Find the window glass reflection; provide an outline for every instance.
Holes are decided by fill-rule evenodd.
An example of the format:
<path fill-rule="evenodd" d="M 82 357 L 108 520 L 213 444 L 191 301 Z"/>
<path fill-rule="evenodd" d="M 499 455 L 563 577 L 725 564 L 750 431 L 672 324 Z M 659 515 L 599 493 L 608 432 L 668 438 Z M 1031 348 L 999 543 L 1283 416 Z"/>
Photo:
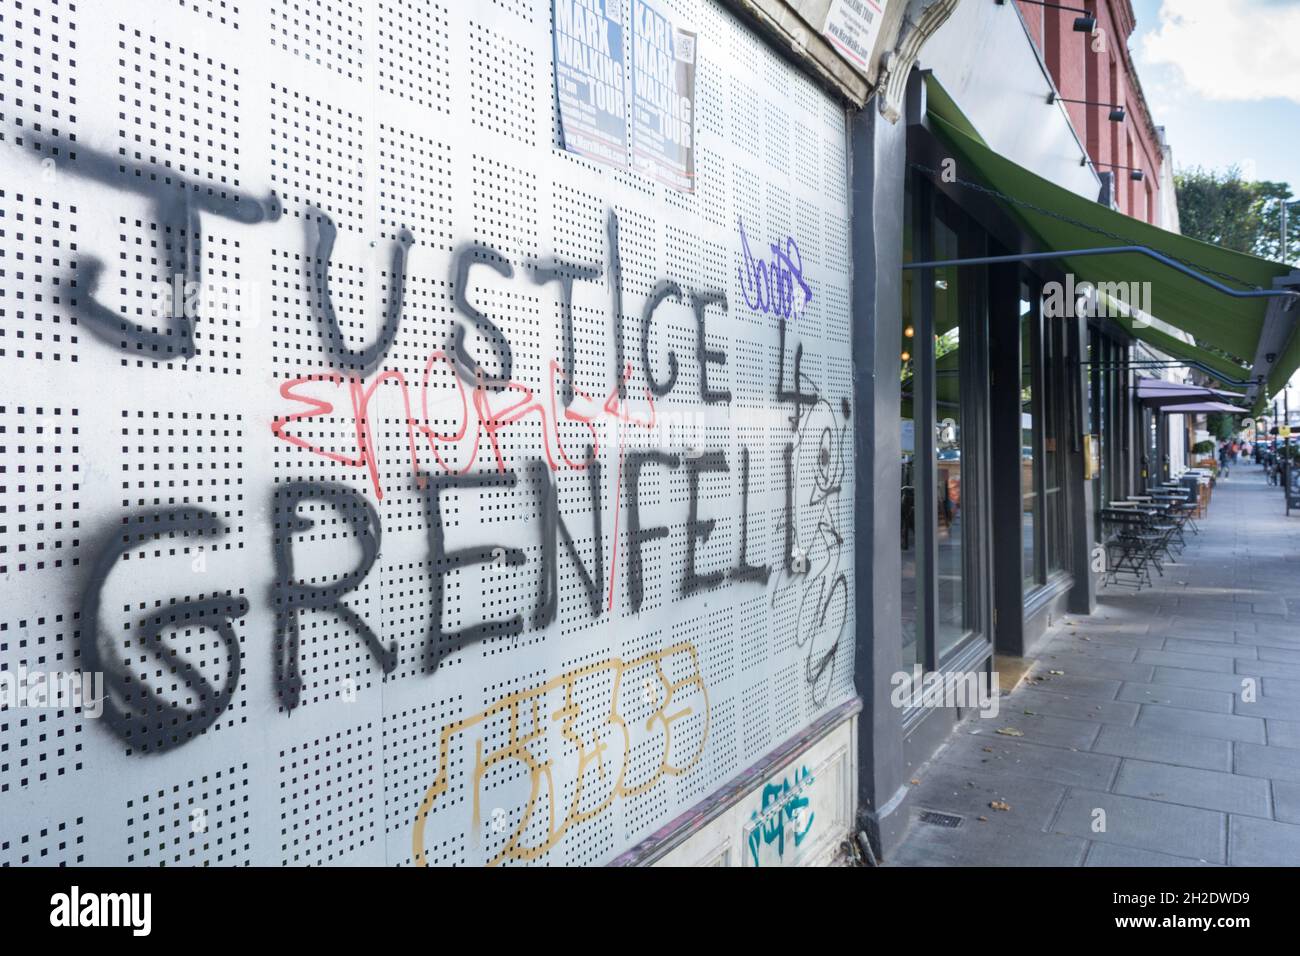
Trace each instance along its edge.
<path fill-rule="evenodd" d="M 1037 492 L 1039 459 L 1036 451 L 1034 373 L 1033 365 L 1034 345 L 1033 327 L 1035 316 L 1032 302 L 1028 298 L 1028 290 L 1023 287 L 1019 306 L 1021 341 L 1021 475 L 1022 519 L 1022 577 L 1024 591 L 1030 590 L 1040 583 L 1037 545 L 1041 524 L 1041 501 Z"/>
<path fill-rule="evenodd" d="M 901 490 L 900 541 L 901 554 L 900 607 L 900 621 L 903 669 L 908 670 L 916 663 L 925 663 L 918 636 L 917 602 L 918 598 L 915 493 L 916 464 L 915 459 L 914 374 L 915 370 L 914 349 L 917 312 L 915 277 L 911 271 L 903 271 L 902 350 L 900 356 L 900 443 L 901 447 L 899 481 Z M 904 242 L 903 261 L 913 261 L 912 195 L 909 187 L 905 205 Z"/>
<path fill-rule="evenodd" d="M 963 387 L 960 342 L 960 284 L 963 276 L 957 269 L 936 270 L 934 320 L 936 387 L 935 436 L 936 578 L 937 615 L 936 622 L 936 644 L 940 659 L 961 640 L 966 631 L 965 587 L 963 554 L 962 457 L 962 403 Z M 935 223 L 936 259 L 958 258 L 960 254 L 957 234 L 941 220 Z"/>

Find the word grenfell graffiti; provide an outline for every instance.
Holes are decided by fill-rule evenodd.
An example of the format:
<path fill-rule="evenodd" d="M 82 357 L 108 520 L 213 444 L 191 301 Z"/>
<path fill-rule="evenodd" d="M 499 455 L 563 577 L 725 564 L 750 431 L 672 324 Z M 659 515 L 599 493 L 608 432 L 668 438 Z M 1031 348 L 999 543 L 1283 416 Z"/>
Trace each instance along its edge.
<path fill-rule="evenodd" d="M 240 623 L 260 601 L 274 612 L 274 633 L 268 634 L 274 699 L 286 714 L 302 706 L 308 686 L 303 632 L 319 614 L 334 616 L 365 667 L 390 675 L 402 664 L 435 676 L 448 655 L 487 640 L 514 639 L 557 622 L 563 606 L 596 620 L 614 614 L 616 592 L 636 615 L 665 578 L 677 598 L 729 587 L 769 590 L 771 603 L 794 608 L 793 637 L 810 697 L 818 705 L 828 698 L 851 609 L 845 526 L 849 396 L 827 396 L 805 367 L 800 332 L 786 327 L 814 300 L 794 236 L 771 243 L 771 263 L 754 261 L 743 231 L 734 235 L 747 309 L 777 323 L 779 347 L 766 401 L 771 438 L 754 446 L 725 442 L 673 449 L 651 442 L 666 401 L 728 408 L 730 356 L 713 341 L 712 328 L 733 319 L 725 290 L 664 279 L 652 283 L 639 317 L 625 314 L 620 215 L 606 212 L 604 262 L 515 262 L 489 244 L 469 243 L 452 251 L 448 279 L 456 315 L 448 340 L 431 343 L 414 377 L 408 356 L 393 362 L 393 346 L 408 319 L 409 252 L 420 237 L 401 229 L 385 248 L 387 294 L 368 344 L 346 344 L 330 271 L 338 233 L 329 214 L 313 208 L 307 226 L 307 297 L 322 343 L 313 370 L 281 380 L 263 434 L 301 457 L 363 476 L 370 492 L 313 473 L 278 479 L 264 507 L 271 521 L 274 579 L 268 592 L 206 592 L 141 608 L 131 648 L 112 636 L 104 605 L 109 577 L 141 550 L 167 541 L 172 554 L 196 554 L 232 533 L 231 522 L 208 507 L 180 502 L 141 508 L 101 529 L 79 607 L 81 667 L 104 674 L 103 722 L 137 754 L 174 750 L 203 735 L 244 692 Z M 395 477 L 392 461 L 404 462 L 423 509 L 427 608 L 422 645 L 404 650 L 360 599 L 384 544 L 381 504 Z M 165 310 L 161 326 L 143 326 L 100 301 L 93 249 L 80 308 L 85 325 L 107 346 L 166 365 L 202 356 L 201 309 Z M 145 194 L 179 230 L 207 213 L 250 227 L 279 218 L 279 203 L 232 193 L 218 203 L 195 189 L 158 186 L 154 176 L 120 177 L 115 159 L 83 146 L 61 172 Z M 516 373 L 524 361 L 474 284 L 480 275 L 559 293 L 560 354 L 545 357 L 541 389 Z M 467 547 L 450 547 L 448 530 L 460 524 L 469 500 L 527 488 L 533 511 L 522 532 Z M 578 382 L 594 373 L 581 365 L 574 301 L 578 283 L 606 288 L 610 347 L 604 392 L 593 395 Z M 532 591 L 492 603 L 498 613 L 448 608 L 470 569 L 514 571 L 528 566 L 536 583 Z M 755 461 L 771 456 L 779 507 L 772 549 L 751 547 L 763 519 L 753 507 Z M 206 628 L 212 638 L 202 659 L 167 644 L 166 634 L 177 627 Z M 350 541 L 352 549 L 330 551 L 332 567 L 303 566 L 304 543 L 332 538 Z M 725 555 L 711 542 L 722 518 L 706 514 L 709 499 L 733 499 Z M 688 339 L 658 334 L 670 305 L 691 318 Z M 166 656 L 175 678 L 172 687 L 144 676 L 153 656 Z M 559 585 L 561 564 L 573 575 L 581 600 L 566 606 Z M 168 269 L 190 277 L 199 233 Z M 504 856 L 524 856 L 557 837 L 554 830 L 531 850 L 512 839 Z M 558 821 L 583 818 L 577 803 L 562 815 L 552 793 L 548 812 Z M 677 712 L 666 702 L 657 713 L 666 730 Z M 681 498 L 664 492 L 669 478 L 685 487 Z M 526 428 L 537 444 L 505 441 Z M 676 519 L 662 517 L 673 500 L 684 503 Z M 670 759 L 665 773 L 691 762 Z M 664 677 L 669 697 L 679 685 Z"/>

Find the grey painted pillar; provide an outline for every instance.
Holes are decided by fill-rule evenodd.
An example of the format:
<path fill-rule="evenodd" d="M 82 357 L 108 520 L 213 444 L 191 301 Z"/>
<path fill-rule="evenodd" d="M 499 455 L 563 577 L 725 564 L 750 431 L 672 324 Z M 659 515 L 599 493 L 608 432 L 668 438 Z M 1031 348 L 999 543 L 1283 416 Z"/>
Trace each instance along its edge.
<path fill-rule="evenodd" d="M 889 813 L 901 803 L 903 764 L 901 713 L 890 705 L 890 677 L 901 669 L 900 464 L 901 460 L 899 356 L 902 348 L 901 312 L 906 120 L 891 124 L 880 115 L 874 99 L 851 119 L 852 162 L 853 350 L 855 408 L 854 445 L 857 479 L 854 486 L 856 627 L 855 683 L 863 702 L 858 738 L 858 786 L 859 826 L 867 831 L 877 852 L 893 843 L 903 815 Z"/>

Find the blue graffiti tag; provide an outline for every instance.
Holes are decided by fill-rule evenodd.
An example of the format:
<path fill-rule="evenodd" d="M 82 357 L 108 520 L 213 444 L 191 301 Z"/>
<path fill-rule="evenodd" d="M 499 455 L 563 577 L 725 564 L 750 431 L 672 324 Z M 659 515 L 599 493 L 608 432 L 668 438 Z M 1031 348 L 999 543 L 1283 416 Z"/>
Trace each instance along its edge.
<path fill-rule="evenodd" d="M 744 262 L 738 269 L 741 292 L 750 309 L 765 314 L 771 314 L 783 319 L 795 318 L 811 303 L 812 291 L 803 278 L 801 254 L 794 238 L 787 236 L 783 242 L 770 243 L 773 260 L 755 259 L 750 250 L 743 220 L 738 218 L 739 229 Z M 797 302 L 796 283 L 803 300 Z"/>
<path fill-rule="evenodd" d="M 751 813 L 751 820 L 755 824 L 748 837 L 748 844 L 755 867 L 760 865 L 759 851 L 761 846 L 776 843 L 778 858 L 784 858 L 786 822 L 792 824 L 791 830 L 795 848 L 801 845 L 811 828 L 815 814 L 810 812 L 805 815 L 803 811 L 809 806 L 809 798 L 803 793 L 815 780 L 805 766 L 796 773 L 793 787 L 787 777 L 779 784 L 766 784 L 763 789 L 761 809 Z"/>

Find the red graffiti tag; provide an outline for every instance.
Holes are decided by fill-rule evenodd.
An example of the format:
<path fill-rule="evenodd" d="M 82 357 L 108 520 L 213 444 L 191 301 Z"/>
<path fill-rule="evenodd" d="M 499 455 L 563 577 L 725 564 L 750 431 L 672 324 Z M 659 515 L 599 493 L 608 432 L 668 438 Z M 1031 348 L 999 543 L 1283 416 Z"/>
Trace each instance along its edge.
<path fill-rule="evenodd" d="M 276 438 L 347 467 L 366 468 L 377 499 L 385 497 L 369 405 L 384 382 L 395 382 L 400 391 L 413 475 L 422 474 L 420 447 L 425 442 L 438 466 L 447 474 L 465 474 L 477 463 L 485 439 L 498 472 L 509 471 L 499 435 L 514 424 L 535 416 L 542 426 L 543 453 L 550 470 L 584 470 L 590 461 L 585 450 L 577 457 L 566 448 L 560 429 L 560 421 L 576 423 L 588 431 L 590 455 L 599 454 L 600 442 L 596 423 L 601 420 L 651 429 L 657 424 L 653 396 L 647 388 L 643 390 L 647 414 L 637 418 L 619 394 L 631 377 L 631 364 L 626 365 L 623 377 L 601 404 L 574 386 L 572 403 L 562 407 L 559 392 L 564 373 L 558 360 L 549 361 L 548 396 L 540 396 L 527 386 L 512 380 L 499 389 L 490 389 L 480 380 L 469 390 L 457 374 L 452 358 L 440 349 L 429 355 L 420 384 L 419 418 L 413 413 L 409 383 L 399 370 L 382 370 L 367 385 L 361 378 L 336 372 L 318 372 L 287 381 L 280 386 L 280 397 L 307 407 L 272 420 L 271 429 Z M 330 450 L 296 434 L 291 426 L 317 417 L 334 415 L 339 405 L 349 406 L 355 437 L 355 449 L 346 454 Z M 456 427 L 448 433 L 440 432 L 429 425 L 430 378 L 438 363 L 443 363 L 455 384 Z M 302 392 L 304 385 L 326 383 L 348 390 L 346 399 L 332 401 Z M 619 439 L 621 466 L 623 441 Z"/>

